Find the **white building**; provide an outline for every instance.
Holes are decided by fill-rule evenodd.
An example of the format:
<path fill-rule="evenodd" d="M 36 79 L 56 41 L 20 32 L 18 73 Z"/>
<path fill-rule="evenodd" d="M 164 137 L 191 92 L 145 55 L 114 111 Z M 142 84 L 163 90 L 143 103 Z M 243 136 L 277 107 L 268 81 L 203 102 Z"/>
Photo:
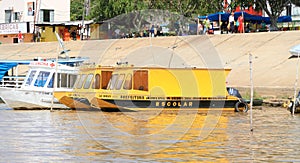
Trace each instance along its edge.
<path fill-rule="evenodd" d="M 300 20 L 300 7 L 298 7 L 292 4 L 289 9 L 289 7 L 286 8 L 288 9 L 285 9 L 282 13 L 283 16 L 289 15 L 292 16 L 293 21 L 298 20 Z"/>
<path fill-rule="evenodd" d="M 33 22 L 35 18 L 37 23 L 47 22 L 70 21 L 70 0 L 0 0 L 0 23 L 23 22 Z"/>
<path fill-rule="evenodd" d="M 19 30 L 23 33 L 32 33 L 34 28 L 34 24 L 39 24 L 55 22 L 61 22 L 70 21 L 70 0 L 0 0 L 0 35 L 17 34 Z M 1 36 L 0 39 L 1 41 Z"/>

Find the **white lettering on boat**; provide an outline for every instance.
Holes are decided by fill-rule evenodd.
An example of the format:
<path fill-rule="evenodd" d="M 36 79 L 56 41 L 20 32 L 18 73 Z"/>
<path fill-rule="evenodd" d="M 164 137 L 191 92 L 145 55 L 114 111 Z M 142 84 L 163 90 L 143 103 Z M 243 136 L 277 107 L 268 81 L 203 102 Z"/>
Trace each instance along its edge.
<path fill-rule="evenodd" d="M 158 107 L 165 107 L 165 106 L 169 107 L 173 106 L 171 107 L 182 107 L 180 106 L 187 107 L 191 107 L 193 106 L 193 102 L 186 102 L 188 101 L 183 102 L 179 101 L 169 102 L 164 102 L 166 101 L 161 102 L 157 101 L 156 103 L 155 101 L 155 106 Z"/>
<path fill-rule="evenodd" d="M 30 62 L 30 65 L 33 66 L 42 66 L 49 67 L 53 68 L 55 65 L 55 63 L 53 62 L 46 62 L 40 61 L 42 62 L 39 61 L 37 62 Z"/>

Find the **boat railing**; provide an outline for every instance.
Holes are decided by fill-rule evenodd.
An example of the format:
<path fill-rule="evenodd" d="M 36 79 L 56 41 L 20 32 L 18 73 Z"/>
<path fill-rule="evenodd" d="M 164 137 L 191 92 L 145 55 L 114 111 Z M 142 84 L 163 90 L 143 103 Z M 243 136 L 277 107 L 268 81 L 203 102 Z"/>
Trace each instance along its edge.
<path fill-rule="evenodd" d="M 24 76 L 4 76 L 0 82 L 0 87 L 18 88 L 20 88 L 26 77 Z"/>

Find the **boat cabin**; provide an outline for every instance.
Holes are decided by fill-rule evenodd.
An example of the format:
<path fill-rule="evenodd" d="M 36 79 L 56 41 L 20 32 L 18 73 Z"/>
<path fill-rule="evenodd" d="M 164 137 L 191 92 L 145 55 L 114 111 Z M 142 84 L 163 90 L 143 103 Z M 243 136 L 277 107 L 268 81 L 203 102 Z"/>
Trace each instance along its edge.
<path fill-rule="evenodd" d="M 31 67 L 35 64 L 34 66 L 40 66 L 41 69 L 43 65 L 45 70 L 45 67 L 48 62 L 50 68 L 55 66 L 55 58 L 44 59 L 37 57 L 39 58 L 35 58 L 32 60 L 0 60 L 0 87 L 7 87 L 20 88 L 24 81 L 26 77 L 26 73 L 30 72 L 30 77 L 32 78 L 27 79 L 27 84 L 25 83 L 26 86 L 29 86 L 34 78 L 33 78 L 36 72 L 37 71 L 28 70 Z M 67 58 L 59 58 L 58 61 L 59 66 L 60 64 L 71 67 L 79 67 L 84 61 L 88 59 L 89 58 L 75 57 L 71 57 Z M 38 73 L 40 76 L 36 79 L 43 78 L 45 81 L 45 77 L 49 78 L 50 72 L 46 73 L 40 74 Z M 46 84 L 42 82 L 38 82 L 40 83 L 35 83 L 36 86 L 41 85 L 39 86 Z M 59 75 L 58 77 L 60 78 L 64 78 L 64 77 Z M 65 80 L 61 80 L 62 83 Z M 58 86 L 60 86 L 60 83 L 58 83 Z"/>
<path fill-rule="evenodd" d="M 93 97 L 89 99 L 91 106 L 106 111 L 111 111 L 128 110 L 132 111 L 143 110 L 148 110 L 165 108 L 172 109 L 198 109 L 200 108 L 206 110 L 209 108 L 221 109 L 226 108 L 229 110 L 239 110 L 234 107 L 240 100 L 236 97 L 229 95 L 226 89 L 226 79 L 231 69 L 217 69 L 195 68 L 173 68 L 151 67 L 117 67 L 113 72 L 109 83 L 106 90 L 99 91 L 94 93 Z"/>
<path fill-rule="evenodd" d="M 230 69 L 211 69 L 189 68 L 156 68 L 152 67 L 144 68 L 142 67 L 138 68 L 134 67 L 130 67 L 126 68 L 122 67 L 123 68 L 117 68 L 113 73 L 109 84 L 107 89 L 115 92 L 118 91 L 135 91 L 135 93 L 146 93 L 152 96 L 183 97 L 181 96 L 190 97 L 224 97 L 228 95 L 226 88 L 226 78 L 230 71 Z"/>
<path fill-rule="evenodd" d="M 66 65 L 57 65 L 59 68 L 56 69 L 56 63 L 52 62 L 43 62 L 38 61 L 34 62 L 31 62 L 29 71 L 21 87 L 22 88 L 31 87 L 42 88 L 40 89 L 54 88 L 54 79 L 56 74 L 55 73 L 57 70 L 57 77 L 56 88 L 73 88 L 73 86 L 76 80 L 77 74 L 76 75 L 77 72 L 75 67 L 70 67 Z"/>

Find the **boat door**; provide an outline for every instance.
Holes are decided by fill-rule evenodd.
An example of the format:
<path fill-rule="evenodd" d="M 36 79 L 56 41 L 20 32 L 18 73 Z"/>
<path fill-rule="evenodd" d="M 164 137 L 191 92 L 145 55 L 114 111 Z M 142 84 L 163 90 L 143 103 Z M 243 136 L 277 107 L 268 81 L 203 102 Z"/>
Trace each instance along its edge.
<path fill-rule="evenodd" d="M 135 90 L 139 90 L 148 91 L 148 71 L 146 70 L 134 70 L 133 79 L 133 85 L 134 83 L 133 89 Z"/>

